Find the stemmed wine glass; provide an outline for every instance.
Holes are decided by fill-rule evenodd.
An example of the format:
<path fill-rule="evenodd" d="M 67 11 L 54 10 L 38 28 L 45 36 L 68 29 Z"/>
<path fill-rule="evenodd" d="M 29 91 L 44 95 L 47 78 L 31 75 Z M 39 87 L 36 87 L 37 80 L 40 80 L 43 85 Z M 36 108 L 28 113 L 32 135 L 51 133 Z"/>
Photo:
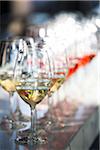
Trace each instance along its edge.
<path fill-rule="evenodd" d="M 64 123 L 62 127 L 62 122 L 61 124 L 60 119 L 63 117 L 59 115 L 61 114 L 57 115 L 57 111 L 55 110 L 58 110 L 62 112 L 63 112 L 62 109 L 62 107 L 60 107 L 59 94 L 58 89 L 59 91 L 59 89 L 65 81 L 66 79 L 67 72 L 67 68 L 66 61 L 64 61 L 64 59 L 65 60 L 63 56 L 63 60 L 63 61 L 62 61 L 56 58 L 55 60 L 54 58 L 54 64 L 51 64 L 55 66 L 51 68 L 55 69 L 53 71 L 53 75 L 51 76 L 51 80 L 52 82 L 51 87 L 48 94 L 50 103 L 49 110 L 49 115 L 51 119 L 50 120 L 51 128 L 54 129 L 59 129 L 63 127 L 64 125 Z M 56 93 L 56 99 L 53 98 L 55 93 Z"/>
<path fill-rule="evenodd" d="M 14 73 L 14 77 L 16 84 L 16 88 L 17 92 L 24 101 L 30 106 L 31 110 L 31 126 L 28 136 L 26 133 L 24 136 L 24 131 L 21 135 L 19 131 L 16 139 L 16 142 L 23 144 L 27 143 L 28 144 L 41 143 L 45 141 L 40 137 L 38 137 L 36 129 L 36 105 L 42 101 L 47 94 L 51 82 L 49 78 L 48 79 L 50 72 L 50 66 L 48 58 L 46 51 L 44 51 L 37 46 L 36 46 L 34 50 L 32 49 L 23 49 L 23 53 L 19 53 L 18 60 L 16 64 L 15 70 Z"/>
<path fill-rule="evenodd" d="M 1 63 L 0 72 L 0 86 L 9 93 L 9 100 L 10 112 L 10 116 L 9 114 L 5 116 L 3 121 L 6 119 L 8 122 L 10 128 L 13 129 L 18 129 L 24 127 L 23 124 L 20 123 L 16 118 L 16 117 L 12 111 L 11 104 L 11 99 L 15 91 L 16 91 L 14 79 L 13 76 L 14 78 L 13 70 L 15 65 L 16 59 L 17 61 L 17 56 L 19 49 L 20 47 L 21 49 L 21 45 L 20 43 L 18 48 L 17 46 L 16 48 L 16 41 L 19 40 L 19 44 L 21 41 L 19 39 L 13 38 L 14 39 L 4 40 L 6 41 L 1 41 L 3 48 L 2 46 L 3 51 Z"/>
<path fill-rule="evenodd" d="M 54 103 L 58 104 L 59 106 L 58 110 L 62 112 L 62 107 L 60 107 L 59 102 L 60 104 L 59 99 L 59 94 L 58 90 L 62 85 L 66 79 L 67 74 L 68 70 L 65 54 L 63 53 L 60 55 L 56 53 L 53 52 L 51 48 L 47 45 L 45 44 L 47 44 L 45 40 L 46 39 L 43 39 L 42 43 L 41 47 L 42 46 L 44 51 L 47 51 L 48 57 L 50 61 L 49 60 L 50 64 L 50 73 L 49 78 L 51 81 L 51 82 L 48 93 L 47 96 L 48 94 L 48 111 L 46 115 L 46 120 L 48 121 L 45 121 L 46 126 L 45 126 L 47 131 L 50 130 L 54 129 L 55 128 L 62 128 L 60 127 L 65 126 L 63 122 L 63 125 L 60 121 L 60 120 L 62 116 L 58 117 L 58 115 L 56 115 L 55 111 L 56 109 L 54 107 L 55 104 Z M 56 99 L 54 100 L 53 96 L 55 92 L 56 94 Z"/>

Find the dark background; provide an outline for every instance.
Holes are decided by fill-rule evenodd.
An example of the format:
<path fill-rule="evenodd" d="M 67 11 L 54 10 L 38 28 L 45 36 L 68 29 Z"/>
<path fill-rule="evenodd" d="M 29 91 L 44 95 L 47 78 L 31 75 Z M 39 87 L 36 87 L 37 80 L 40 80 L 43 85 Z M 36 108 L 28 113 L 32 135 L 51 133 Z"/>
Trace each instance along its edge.
<path fill-rule="evenodd" d="M 33 4 L 31 4 L 32 6 L 32 10 L 31 10 L 29 15 L 33 13 L 37 13 L 38 12 L 42 13 L 46 13 L 50 15 L 52 17 L 56 14 L 60 12 L 60 11 L 75 12 L 79 11 L 80 12 L 85 16 L 87 16 L 93 9 L 99 5 L 99 0 L 91 1 L 92 0 L 86 1 L 40 1 L 36 0 L 38 1 L 34 1 L 30 2 Z M 12 18 L 12 14 L 11 7 L 12 7 L 11 5 L 12 1 L 0 1 L 0 11 L 1 9 L 0 18 L 0 33 L 1 35 L 5 33 L 3 32 L 6 32 L 6 29 L 9 23 L 10 21 L 11 23 Z M 24 16 L 24 21 L 26 20 L 27 22 L 27 17 L 29 16 Z"/>

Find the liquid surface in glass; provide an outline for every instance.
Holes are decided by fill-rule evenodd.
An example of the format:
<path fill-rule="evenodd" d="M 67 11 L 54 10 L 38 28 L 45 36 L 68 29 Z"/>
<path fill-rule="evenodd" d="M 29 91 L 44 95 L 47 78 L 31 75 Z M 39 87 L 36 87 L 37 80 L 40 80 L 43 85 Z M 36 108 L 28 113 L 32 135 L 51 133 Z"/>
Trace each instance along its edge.
<path fill-rule="evenodd" d="M 21 98 L 27 103 L 32 106 L 35 107 L 36 104 L 40 103 L 47 94 L 49 88 L 48 86 L 49 82 L 48 81 L 50 80 L 45 80 L 47 81 L 44 81 L 40 82 L 42 81 L 34 82 L 20 82 L 16 87 L 16 89 Z"/>
<path fill-rule="evenodd" d="M 56 91 L 57 91 L 64 82 L 65 80 L 65 76 L 63 75 L 59 75 L 58 74 L 54 75 L 51 79 L 51 83 L 48 94 L 50 96 Z"/>
<path fill-rule="evenodd" d="M 0 74 L 0 84 L 2 87 L 4 89 L 8 92 L 15 92 L 16 90 L 15 86 L 15 82 L 16 81 L 12 80 L 12 77 L 6 73 L 2 73 L 4 74 Z"/>

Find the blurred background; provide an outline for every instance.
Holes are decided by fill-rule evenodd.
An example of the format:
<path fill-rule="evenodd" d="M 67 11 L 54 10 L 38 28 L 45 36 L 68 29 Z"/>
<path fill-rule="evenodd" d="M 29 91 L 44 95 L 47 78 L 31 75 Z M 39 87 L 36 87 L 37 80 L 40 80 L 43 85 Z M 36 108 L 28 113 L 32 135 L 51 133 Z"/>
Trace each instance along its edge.
<path fill-rule="evenodd" d="M 66 57 L 68 75 L 65 82 L 58 92 L 53 97 L 54 101 L 56 102 L 58 94 L 59 93 L 60 102 L 68 98 L 67 103 L 73 102 L 73 106 L 77 99 L 84 104 L 89 105 L 100 105 L 100 101 L 98 101 L 100 95 L 98 91 L 100 90 L 98 81 L 100 80 L 100 0 L 92 0 L 84 1 L 86 0 L 69 1 L 39 0 L 25 0 L 3 1 L 1 0 L 0 3 L 0 64 L 2 69 L 2 63 L 4 51 L 7 47 L 7 40 L 17 36 L 21 36 L 32 37 L 35 44 L 40 39 L 45 39 L 47 48 L 53 52 L 55 60 L 57 55 L 59 52 L 59 64 L 63 62 L 63 58 Z M 19 98 L 15 95 L 14 99 L 20 99 L 19 104 L 20 104 L 20 108 L 23 114 L 30 116 L 30 108 Z M 0 100 L 7 99 L 7 94 L 0 86 Z M 0 111 L 3 110 L 3 114 L 7 110 L 8 104 L 4 105 L 1 100 L 1 105 Z M 13 112 L 14 112 L 18 106 L 12 103 Z M 64 110 L 67 112 L 65 107 L 62 104 Z M 42 108 L 43 108 L 41 112 L 43 112 L 44 104 Z"/>
<path fill-rule="evenodd" d="M 52 0 L 52 1 L 45 0 L 38 1 L 40 0 L 34 0 L 30 1 L 26 0 L 23 1 L 17 0 L 13 1 L 0 1 L 1 12 L 0 15 L 0 37 L 1 39 L 11 35 L 13 34 L 18 35 L 25 35 L 27 31 L 26 30 L 28 25 L 32 24 L 32 25 L 44 23 L 45 21 L 49 20 L 55 16 L 56 15 L 62 12 L 70 12 L 77 13 L 81 15 L 80 18 L 81 20 L 82 15 L 86 17 L 87 17 L 93 13 L 96 14 L 99 9 L 99 0 L 92 1 L 56 1 Z"/>
<path fill-rule="evenodd" d="M 0 6 L 1 10 L 0 17 L 1 18 L 0 25 L 0 40 L 2 41 L 7 39 L 12 38 L 15 36 L 27 36 L 32 37 L 36 42 L 38 38 L 44 38 L 45 36 L 49 36 L 49 40 L 45 41 L 47 46 L 52 48 L 53 52 L 57 55 L 58 51 L 62 53 L 64 51 L 68 61 L 70 65 L 68 66 L 72 67 L 75 66 L 75 59 L 84 57 L 87 55 L 97 54 L 98 50 L 100 49 L 100 45 L 98 44 L 100 40 L 100 4 L 99 0 L 92 1 L 57 1 L 51 0 L 53 1 L 43 0 L 39 1 L 39 0 L 34 1 L 36 0 L 31 1 L 27 0 L 22 1 L 21 0 L 17 0 L 13 1 L 0 1 Z M 0 63 L 1 65 L 4 47 L 3 46 L 3 42 L 0 42 Z M 56 43 L 60 43 L 58 47 Z M 79 73 L 79 79 L 81 75 Z M 69 84 L 68 87 L 69 88 L 71 84 Z M 93 71 L 96 73 L 97 69 L 96 71 Z M 89 68 L 88 71 L 89 73 Z M 85 87 L 85 82 L 84 85 Z M 85 90 L 84 88 L 83 91 Z"/>
<path fill-rule="evenodd" d="M 74 73 L 78 69 L 74 68 L 77 63 L 80 63 L 77 68 L 80 66 L 83 66 L 88 63 L 87 57 L 97 56 L 96 59 L 97 60 L 100 48 L 100 7 L 99 0 L 92 1 L 61 1 L 35 0 L 31 1 L 27 0 L 22 1 L 20 0 L 13 1 L 0 1 L 0 6 L 1 10 L 0 17 L 1 18 L 0 25 L 0 65 L 2 65 L 2 58 L 5 45 L 6 45 L 4 41 L 10 38 L 18 36 L 25 36 L 32 37 L 36 43 L 40 39 L 45 39 L 45 37 L 50 37 L 46 41 L 46 45 L 48 49 L 52 49 L 53 54 L 57 55 L 58 52 L 65 55 L 68 64 L 69 76 Z M 76 84 L 78 88 L 77 90 L 79 95 L 77 95 L 75 89 L 71 84 L 71 83 L 67 84 L 67 90 L 71 95 L 72 91 L 75 92 L 73 95 L 73 99 L 76 96 L 77 99 L 83 99 L 93 98 L 97 93 L 96 87 L 91 89 L 95 92 L 94 96 L 90 95 L 86 91 L 86 97 L 84 97 L 79 93 L 84 93 L 87 82 L 86 84 L 84 81 L 84 88 L 79 91 L 79 86 L 77 82 Z M 91 75 L 91 68 L 94 74 L 93 75 L 93 79 L 91 76 L 91 82 L 89 79 L 88 88 L 97 86 L 96 79 L 93 83 L 95 74 L 96 76 L 98 71 L 94 66 L 94 71 L 93 68 L 92 64 L 89 69 L 87 66 L 88 73 L 87 78 Z M 78 74 L 76 78 L 80 81 L 80 85 L 83 84 L 82 80 L 86 81 L 86 74 L 82 73 L 76 73 Z M 96 61 L 94 61 L 94 65 L 98 65 Z M 74 77 L 72 82 L 76 83 Z M 78 61 L 82 59 L 82 64 Z M 95 82 L 95 85 L 93 86 L 90 85 Z M 59 43 L 58 45 L 55 43 Z M 95 104 L 94 100 L 93 101 Z"/>

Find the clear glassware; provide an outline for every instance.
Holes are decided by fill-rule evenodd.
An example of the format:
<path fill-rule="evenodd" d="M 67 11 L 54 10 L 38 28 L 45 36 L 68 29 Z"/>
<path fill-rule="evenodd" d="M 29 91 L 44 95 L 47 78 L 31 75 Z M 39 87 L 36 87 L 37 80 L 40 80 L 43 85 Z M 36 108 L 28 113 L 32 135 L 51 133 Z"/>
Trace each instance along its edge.
<path fill-rule="evenodd" d="M 48 93 L 48 111 L 46 115 L 46 120 L 48 121 L 45 121 L 46 126 L 45 127 L 47 131 L 50 130 L 57 128 L 61 128 L 60 119 L 59 121 L 60 116 L 58 116 L 55 114 L 56 110 L 55 105 L 60 103 L 59 98 L 59 92 L 57 92 L 62 85 L 66 79 L 67 73 L 67 63 L 65 58 L 65 54 L 63 52 L 63 55 L 54 54 L 51 49 L 48 49 L 47 52 L 49 56 L 50 60 L 50 71 L 51 69 L 50 73 L 49 78 L 51 81 L 51 82 Z M 62 111 L 60 106 L 60 104 L 58 109 L 58 106 L 57 107 L 58 110 L 59 108 L 59 111 Z M 53 98 L 53 95 L 56 95 L 56 99 Z M 48 48 L 44 46 L 45 47 L 44 50 Z"/>
<path fill-rule="evenodd" d="M 5 116 L 4 115 L 4 120 L 1 121 L 8 121 L 9 127 L 12 129 L 17 129 L 22 128 L 25 126 L 19 122 L 16 118 L 15 114 L 12 112 L 11 101 L 13 95 L 16 90 L 15 85 L 15 83 L 13 79 L 15 78 L 13 78 L 14 76 L 13 71 L 15 64 L 15 63 L 17 59 L 18 50 L 19 50 L 17 46 L 16 45 L 16 41 L 18 41 L 14 38 L 12 39 L 10 39 L 5 41 L 1 41 L 2 44 L 3 42 L 3 46 L 2 48 L 3 50 L 1 62 L 0 73 L 0 86 L 9 93 L 9 102 L 10 110 L 10 114 L 9 114 Z"/>
<path fill-rule="evenodd" d="M 18 120 L 24 123 L 25 127 L 27 126 L 30 121 L 30 117 L 26 116 L 22 113 L 19 99 L 19 95 L 17 94 L 18 95 L 16 100 L 17 102 L 16 101 L 17 105 L 16 109 L 14 113 L 16 117 L 17 119 L 18 117 Z M 16 37 L 16 48 L 18 49 L 19 53 L 23 53 L 23 49 L 29 50 L 28 49 L 28 44 L 26 42 L 26 37 Z M 15 71 L 16 65 L 15 63 L 14 70 L 12 71 Z M 16 56 L 19 57 L 19 54 Z M 17 63 L 17 58 L 16 61 Z M 30 37 L 29 39 L 31 39 Z"/>
<path fill-rule="evenodd" d="M 36 114 L 36 105 L 42 101 L 47 94 L 49 89 L 50 84 L 51 82 L 49 78 L 50 70 L 50 66 L 48 58 L 47 53 L 46 51 L 42 51 L 37 45 L 34 50 L 31 48 L 25 49 L 23 47 L 23 52 L 19 54 L 14 73 L 15 82 L 17 92 L 24 101 L 30 106 L 31 110 L 31 127 L 27 136 L 26 130 L 24 133 L 22 130 L 21 135 L 18 131 L 17 137 L 15 141 L 22 144 L 32 144 L 42 143 L 46 141 L 40 137 L 37 133 Z"/>
<path fill-rule="evenodd" d="M 51 119 L 52 117 L 52 122 L 53 122 L 55 123 L 51 125 L 53 126 L 51 127 L 56 128 L 58 129 L 62 127 L 62 125 L 61 120 L 63 123 L 63 116 L 62 112 L 63 112 L 61 105 L 62 102 L 60 101 L 59 94 L 60 88 L 66 80 L 67 70 L 67 66 L 65 62 L 64 65 L 62 60 L 62 62 L 60 61 L 56 62 L 58 63 L 57 65 L 55 61 L 55 63 L 56 67 L 55 65 L 54 77 L 53 75 L 52 78 L 54 82 L 54 83 L 50 90 L 50 93 L 52 97 L 51 100 L 52 98 L 52 105 L 51 107 L 55 108 L 53 109 L 54 111 L 53 110 L 52 115 Z M 55 96 L 57 100 L 55 101 L 53 98 L 53 96 L 54 92 L 56 96 Z"/>
<path fill-rule="evenodd" d="M 60 42 L 59 46 L 55 44 L 54 43 L 54 47 L 53 48 L 52 43 L 53 42 L 57 43 L 56 42 L 55 38 L 52 39 L 48 37 L 43 37 L 43 42 L 41 42 L 41 46 L 42 45 L 44 51 L 47 51 L 48 55 L 50 59 L 50 74 L 49 78 L 51 81 L 50 87 L 48 93 L 48 112 L 46 114 L 45 121 L 46 119 L 45 123 L 45 127 L 47 131 L 50 130 L 54 129 L 55 128 L 61 128 L 62 126 L 60 120 L 61 117 L 63 117 L 56 114 L 56 110 L 58 110 L 61 112 L 62 112 L 62 107 L 60 107 L 59 94 L 59 92 L 58 91 L 66 79 L 68 71 L 67 63 L 64 51 L 65 50 L 61 51 L 61 50 L 63 47 Z M 59 104 L 59 107 L 55 107 L 55 105 L 56 105 Z M 56 95 L 56 98 L 54 98 L 54 95 Z M 58 51 L 55 50 L 57 49 Z M 57 112 L 58 114 L 58 111 L 57 111 Z"/>

